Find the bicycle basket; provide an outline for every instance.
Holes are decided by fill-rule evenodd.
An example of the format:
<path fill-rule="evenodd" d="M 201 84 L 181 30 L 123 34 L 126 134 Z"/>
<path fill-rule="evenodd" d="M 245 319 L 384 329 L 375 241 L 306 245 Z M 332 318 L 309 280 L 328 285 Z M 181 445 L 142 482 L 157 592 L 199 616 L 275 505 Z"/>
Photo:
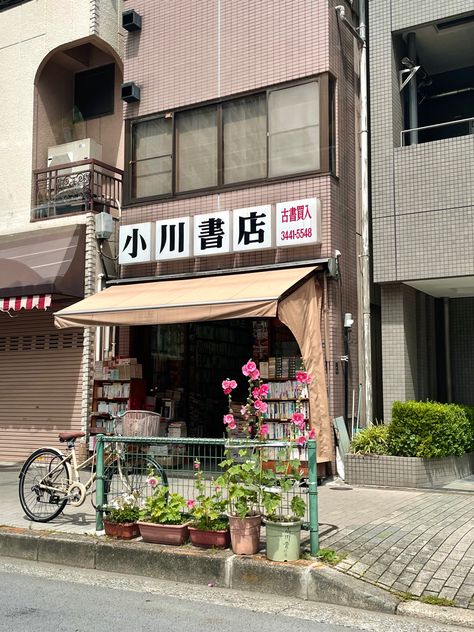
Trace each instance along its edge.
<path fill-rule="evenodd" d="M 159 436 L 161 417 L 159 414 L 148 411 L 135 410 L 125 411 L 121 418 L 122 424 L 122 436 L 139 437 L 146 437 Z"/>

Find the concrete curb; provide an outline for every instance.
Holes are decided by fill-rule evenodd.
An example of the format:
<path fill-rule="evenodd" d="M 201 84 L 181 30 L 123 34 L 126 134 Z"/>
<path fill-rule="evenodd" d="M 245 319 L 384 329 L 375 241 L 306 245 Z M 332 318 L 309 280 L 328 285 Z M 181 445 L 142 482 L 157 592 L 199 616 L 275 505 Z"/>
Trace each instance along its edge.
<path fill-rule="evenodd" d="M 2 527 L 0 531 L 0 556 L 127 574 L 205 585 L 211 584 L 219 587 L 294 597 L 305 600 L 387 613 L 421 617 L 449 623 L 474 626 L 474 612 L 462 609 L 433 606 L 417 602 L 404 602 L 389 592 L 312 560 L 302 560 L 292 563 L 280 563 L 268 561 L 261 553 L 250 557 L 235 556 L 231 551 L 203 550 L 187 545 L 180 547 L 171 547 L 145 543 L 140 541 L 129 542 L 81 535 L 63 534 L 56 532 L 27 530 Z"/>

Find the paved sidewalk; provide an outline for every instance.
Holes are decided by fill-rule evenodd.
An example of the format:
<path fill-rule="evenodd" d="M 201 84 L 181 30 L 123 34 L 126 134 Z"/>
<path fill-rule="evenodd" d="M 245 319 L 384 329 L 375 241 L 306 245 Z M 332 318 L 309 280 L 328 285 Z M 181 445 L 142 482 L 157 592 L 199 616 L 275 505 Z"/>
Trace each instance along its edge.
<path fill-rule="evenodd" d="M 442 491 L 351 488 L 342 484 L 329 484 L 319 487 L 320 547 L 333 549 L 346 557 L 336 566 L 339 570 L 383 588 L 417 596 L 443 597 L 454 601 L 457 606 L 474 610 L 474 481 L 472 477 Z M 88 499 L 82 508 L 69 508 L 57 519 L 47 524 L 31 523 L 23 514 L 17 497 L 18 466 L 0 466 L 0 495 L 2 506 L 0 525 L 36 530 L 51 530 L 68 533 L 95 534 L 95 513 Z"/>

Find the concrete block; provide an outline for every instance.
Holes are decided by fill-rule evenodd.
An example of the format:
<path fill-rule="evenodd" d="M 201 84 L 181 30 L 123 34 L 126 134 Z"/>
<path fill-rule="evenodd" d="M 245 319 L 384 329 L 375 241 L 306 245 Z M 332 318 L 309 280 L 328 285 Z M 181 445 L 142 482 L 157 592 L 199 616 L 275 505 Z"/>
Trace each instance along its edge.
<path fill-rule="evenodd" d="M 366 582 L 351 577 L 331 568 L 319 566 L 311 568 L 308 578 L 308 600 L 352 607 L 357 607 L 369 610 L 382 612 L 395 613 L 400 600 L 389 593 Z"/>
<path fill-rule="evenodd" d="M 0 532 L 0 556 L 13 557 L 28 560 L 37 560 L 38 542 L 41 536 L 23 532 L 18 533 L 13 530 L 4 530 L 3 528 Z"/>
<path fill-rule="evenodd" d="M 272 562 L 259 554 L 250 558 L 237 556 L 233 558 L 232 563 L 230 588 L 277 594 L 306 599 L 306 578 L 308 571 L 308 565 L 301 561 L 293 564 L 284 562 Z"/>
<path fill-rule="evenodd" d="M 232 554 L 227 551 L 204 551 L 191 546 L 177 547 L 169 547 L 139 542 L 118 542 L 114 543 L 100 542 L 97 547 L 96 558 L 96 566 L 97 570 L 139 575 L 174 581 L 201 584 L 211 583 L 221 587 L 226 587 L 226 561 Z"/>
<path fill-rule="evenodd" d="M 82 568 L 95 568 L 95 540 L 90 538 L 73 534 L 53 534 L 42 538 L 38 541 L 38 561 L 77 567 Z"/>

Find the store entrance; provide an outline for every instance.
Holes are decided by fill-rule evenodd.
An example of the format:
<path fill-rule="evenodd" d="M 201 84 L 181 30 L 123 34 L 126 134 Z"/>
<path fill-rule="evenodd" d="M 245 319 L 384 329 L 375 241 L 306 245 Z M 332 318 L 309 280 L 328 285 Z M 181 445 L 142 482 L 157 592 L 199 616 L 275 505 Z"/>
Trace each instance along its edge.
<path fill-rule="evenodd" d="M 268 363 L 269 357 L 290 358 L 299 358 L 300 350 L 290 330 L 276 318 L 266 319 L 239 319 L 193 323 L 133 327 L 131 345 L 132 353 L 143 366 L 143 376 L 147 382 L 147 408 L 161 414 L 171 423 L 181 425 L 182 430 L 190 437 L 221 437 L 225 435 L 222 418 L 226 410 L 226 402 L 220 383 L 227 378 L 236 380 L 240 386 L 233 394 L 233 402 L 245 402 L 247 397 L 247 384 L 242 378 L 241 367 L 251 358 L 257 363 Z M 291 377 L 286 373 L 285 378 Z"/>

